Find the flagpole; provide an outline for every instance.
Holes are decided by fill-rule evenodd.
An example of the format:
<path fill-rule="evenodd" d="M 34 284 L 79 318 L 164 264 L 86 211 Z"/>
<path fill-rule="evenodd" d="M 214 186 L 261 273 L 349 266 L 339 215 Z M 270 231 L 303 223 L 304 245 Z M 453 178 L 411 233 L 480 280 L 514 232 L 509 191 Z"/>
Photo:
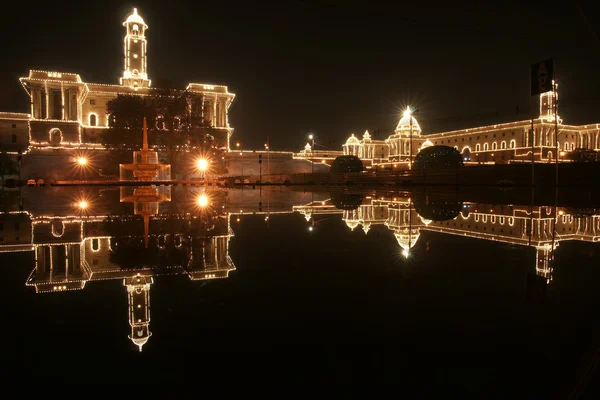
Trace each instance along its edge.
<path fill-rule="evenodd" d="M 531 179 L 532 191 L 535 184 L 534 175 L 534 140 L 535 136 L 534 135 L 534 111 L 532 105 L 532 95 L 530 95 L 530 104 L 531 124 L 531 128 L 530 132 L 531 140 Z M 532 81 L 531 70 L 529 75 L 530 81 L 530 87 L 531 89 L 533 83 Z"/>

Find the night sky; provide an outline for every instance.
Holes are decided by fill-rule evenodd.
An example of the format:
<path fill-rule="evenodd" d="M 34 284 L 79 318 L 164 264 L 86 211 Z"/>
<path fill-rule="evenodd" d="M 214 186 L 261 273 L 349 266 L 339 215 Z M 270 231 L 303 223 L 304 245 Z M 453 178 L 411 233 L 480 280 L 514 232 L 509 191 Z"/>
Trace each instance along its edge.
<path fill-rule="evenodd" d="M 377 138 L 386 138 L 394 128 L 403 108 L 410 102 L 419 110 L 417 117 L 425 134 L 530 117 L 529 64 L 553 57 L 561 96 L 559 113 L 569 125 L 600 122 L 600 80 L 598 76 L 600 56 L 600 7 L 592 1 L 566 2 L 557 8 L 544 1 L 534 5 L 512 4 L 474 5 L 452 1 L 440 7 L 426 2 L 413 2 L 409 5 L 366 3 L 281 1 L 280 5 L 216 1 L 208 2 L 108 1 L 80 3 L 76 6 L 53 1 L 27 3 L 15 18 L 3 18 L 2 71 L 0 78 L 0 111 L 28 112 L 28 99 L 17 79 L 32 69 L 79 73 L 84 81 L 117 84 L 123 68 L 123 22 L 135 6 L 148 25 L 148 71 L 153 83 L 166 79 L 183 88 L 189 82 L 224 84 L 237 96 L 230 110 L 230 123 L 235 129 L 235 138 L 247 148 L 260 148 L 269 136 L 272 149 L 301 149 L 310 130 L 321 144 L 338 148 L 350 133 L 381 130 Z"/>

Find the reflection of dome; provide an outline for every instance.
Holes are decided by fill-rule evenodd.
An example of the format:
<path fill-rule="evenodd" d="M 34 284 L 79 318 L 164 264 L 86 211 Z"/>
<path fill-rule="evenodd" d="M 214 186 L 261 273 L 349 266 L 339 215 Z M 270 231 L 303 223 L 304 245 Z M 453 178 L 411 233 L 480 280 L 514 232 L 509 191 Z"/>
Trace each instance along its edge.
<path fill-rule="evenodd" d="M 371 140 L 371 136 L 368 131 L 369 130 L 366 130 L 363 136 L 363 140 L 366 141 L 367 141 Z"/>
<path fill-rule="evenodd" d="M 420 217 L 421 221 L 426 225 L 429 225 L 432 221 L 433 220 L 426 219 L 421 216 Z"/>
<path fill-rule="evenodd" d="M 126 19 L 125 24 L 130 23 L 137 23 L 143 25 L 146 29 L 147 27 L 144 21 L 141 16 L 137 13 L 137 8 L 133 8 L 133 13 Z"/>
<path fill-rule="evenodd" d="M 408 250 L 413 247 L 416 243 L 420 235 L 419 229 L 413 229 L 413 233 L 409 235 L 408 230 L 402 233 L 396 233 L 394 234 L 398 243 L 403 249 Z"/>
<path fill-rule="evenodd" d="M 402 132 L 409 136 L 411 127 L 410 125 L 412 117 L 412 135 L 420 135 L 421 129 L 416 119 L 412 116 L 406 113 L 400 120 L 397 126 L 396 130 L 396 134 L 400 133 Z"/>
<path fill-rule="evenodd" d="M 433 144 L 430 140 L 427 140 L 422 144 L 421 149 L 423 149 L 434 145 Z"/>
<path fill-rule="evenodd" d="M 358 137 L 357 139 L 354 135 L 353 133 L 348 139 L 346 142 L 346 145 L 358 145 L 359 143 Z"/>
<path fill-rule="evenodd" d="M 352 230 L 353 230 L 360 224 L 358 220 L 349 220 L 349 219 L 345 221 L 348 227 Z"/>
<path fill-rule="evenodd" d="M 364 223 L 362 227 L 365 234 L 367 234 L 370 229 L 370 226 L 371 224 L 367 222 L 368 223 Z"/>
<path fill-rule="evenodd" d="M 150 333 L 148 334 L 150 335 L 137 338 L 135 337 L 129 337 L 132 341 L 134 344 L 138 346 L 140 352 L 142 351 L 142 347 L 148 340 L 152 333 Z M 138 330 L 138 334 L 141 332 L 143 335 L 143 331 L 141 329 L 139 332 Z"/>

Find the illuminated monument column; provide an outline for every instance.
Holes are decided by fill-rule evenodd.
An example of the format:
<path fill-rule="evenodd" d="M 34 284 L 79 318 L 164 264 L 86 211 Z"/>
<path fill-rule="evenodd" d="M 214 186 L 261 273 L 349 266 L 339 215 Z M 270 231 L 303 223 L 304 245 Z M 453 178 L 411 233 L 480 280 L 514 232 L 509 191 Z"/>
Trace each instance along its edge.
<path fill-rule="evenodd" d="M 145 182 L 149 182 L 157 180 L 170 180 L 170 165 L 162 165 L 158 163 L 158 152 L 149 150 L 148 145 L 146 118 L 143 119 L 143 146 L 141 151 L 134 151 L 134 159 L 132 164 L 120 164 L 120 181 L 131 180 Z M 145 241 L 145 247 L 148 248 L 149 216 L 158 214 L 158 203 L 171 200 L 171 186 L 162 186 L 159 188 L 155 186 L 142 186 L 133 188 L 133 195 L 130 187 L 120 187 L 120 201 L 134 203 L 134 215 L 142 215 L 144 221 Z"/>
<path fill-rule="evenodd" d="M 128 296 L 129 318 L 129 323 L 131 327 L 131 334 L 129 337 L 134 344 L 138 346 L 140 352 L 142 351 L 142 347 L 148 340 L 152 334 L 149 329 L 150 317 L 150 286 L 153 282 L 152 276 L 142 276 L 139 272 L 136 277 L 124 278 L 124 284 L 127 288 Z"/>
<path fill-rule="evenodd" d="M 138 15 L 136 7 L 133 12 L 122 25 L 126 27 L 126 35 L 124 39 L 124 69 L 123 76 L 120 80 L 120 85 L 133 87 L 136 91 L 138 87 L 149 87 L 151 82 L 148 78 L 147 69 L 147 41 L 145 37 L 145 31 L 148 27 L 142 18 Z"/>

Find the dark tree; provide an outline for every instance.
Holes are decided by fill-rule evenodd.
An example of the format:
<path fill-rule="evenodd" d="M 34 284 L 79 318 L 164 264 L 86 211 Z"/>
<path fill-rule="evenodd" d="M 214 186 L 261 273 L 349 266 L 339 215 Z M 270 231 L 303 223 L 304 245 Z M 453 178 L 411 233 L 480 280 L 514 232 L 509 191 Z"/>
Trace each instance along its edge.
<path fill-rule="evenodd" d="M 107 103 L 107 112 L 109 115 L 109 128 L 104 131 L 102 135 L 102 141 L 105 146 L 112 148 L 119 149 L 130 148 L 131 146 L 140 147 L 142 143 L 143 120 L 146 116 L 149 130 L 149 142 L 150 140 L 150 133 L 156 117 L 156 112 L 151 103 L 146 97 L 130 95 L 119 95 Z"/>

